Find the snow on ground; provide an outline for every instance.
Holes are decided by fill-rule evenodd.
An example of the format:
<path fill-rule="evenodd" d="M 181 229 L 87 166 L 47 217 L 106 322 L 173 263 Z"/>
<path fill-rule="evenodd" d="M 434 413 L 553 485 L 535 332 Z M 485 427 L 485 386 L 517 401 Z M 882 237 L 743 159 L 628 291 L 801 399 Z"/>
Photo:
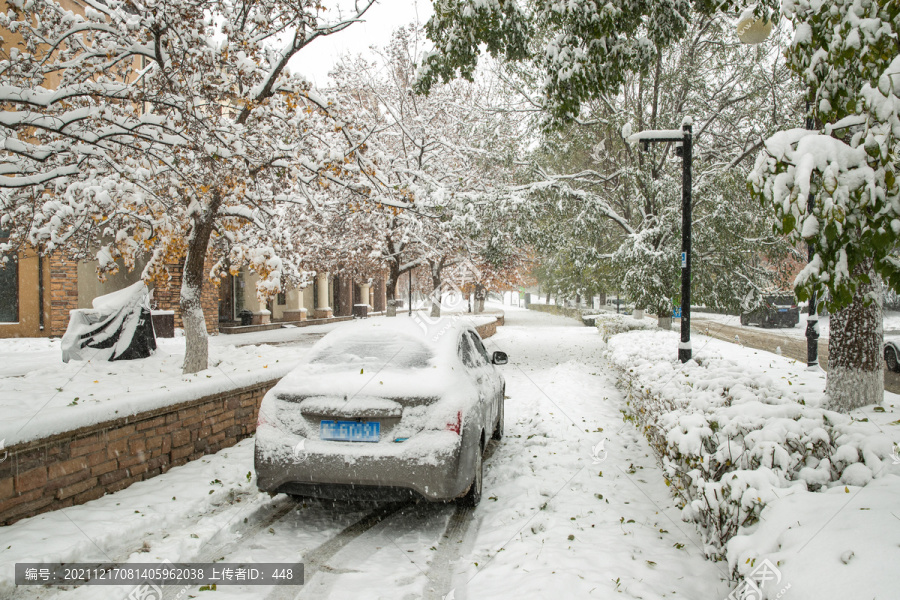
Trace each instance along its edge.
<path fill-rule="evenodd" d="M 488 450 L 482 503 L 474 512 L 451 504 L 410 503 L 401 505 L 308 501 L 297 504 L 283 496 L 272 498 L 254 491 L 251 440 L 87 504 L 34 517 L 0 529 L 0 590 L 9 590 L 13 562 L 27 560 L 199 561 L 203 560 L 306 562 L 308 576 L 299 598 L 407 599 L 451 597 L 456 599 L 593 598 L 725 598 L 729 591 L 726 566 L 704 560 L 699 536 L 682 521 L 648 446 L 637 430 L 621 418 L 625 400 L 615 386 L 615 375 L 601 355 L 605 346 L 596 330 L 564 318 L 506 307 L 508 324 L 485 343 L 510 354 L 510 364 L 502 368 L 506 381 L 506 437 Z M 122 599 L 129 589 L 85 586 L 62 591 L 18 588 L 17 598 Z M 216 596 L 240 598 L 295 598 L 298 591 L 261 587 L 219 586 Z"/>
<path fill-rule="evenodd" d="M 220 585 L 216 597 L 349 599 L 488 598 L 654 598 L 725 599 L 733 586 L 726 580 L 732 567 L 748 575 L 763 563 L 776 566 L 778 579 L 767 583 L 760 598 L 894 598 L 899 584 L 900 520 L 895 501 L 900 494 L 900 460 L 867 452 L 883 438 L 900 442 L 900 397 L 887 393 L 883 412 L 867 408 L 828 426 L 845 432 L 838 445 L 861 444 L 855 468 L 849 455 L 834 460 L 843 462 L 841 479 L 812 493 L 797 481 L 768 498 L 757 523 L 741 529 L 728 546 L 728 563 L 705 560 L 701 536 L 682 517 L 644 436 L 621 416 L 626 404 L 598 332 L 573 320 L 506 306 L 506 326 L 485 342 L 489 350 L 507 351 L 511 364 L 501 368 L 506 379 L 506 437 L 488 448 L 482 505 L 472 511 L 451 504 L 296 501 L 257 493 L 253 477 L 252 439 L 90 503 L 23 520 L 0 530 L 0 597 L 11 595 L 12 564 L 27 561 L 157 561 L 305 562 L 308 582 L 300 590 Z M 765 389 L 766 406 L 781 411 L 794 402 L 807 411 L 818 411 L 824 378 L 794 360 L 694 334 L 694 354 L 719 369 L 703 381 L 670 382 L 678 389 L 702 395 L 727 387 L 735 398 Z M 640 365 L 641 373 L 683 373 L 676 359 L 677 335 L 660 332 L 634 332 L 614 337 L 609 347 L 631 346 L 635 357 L 649 353 L 652 359 Z M 25 599 L 121 600 L 131 589 L 87 586 L 65 590 L 17 589 L 14 596 Z M 660 354 L 638 336 L 669 336 L 672 342 Z M 306 351 L 283 339 L 279 352 Z M 188 595 L 203 597 L 194 586 Z M 869 481 L 860 466 L 875 475 Z M 660 391 L 671 385 L 660 378 Z"/>
<path fill-rule="evenodd" d="M 895 566 L 900 559 L 900 515 L 895 506 L 900 493 L 900 396 L 886 392 L 883 406 L 871 406 L 843 415 L 822 409 L 825 375 L 791 359 L 694 334 L 694 359 L 683 365 L 676 360 L 678 336 L 669 331 L 625 333 L 610 340 L 610 359 L 629 376 L 638 395 L 637 404 L 649 426 L 661 427 L 671 478 L 679 478 L 677 470 L 690 471 L 685 492 L 693 500 L 685 510 L 686 519 L 713 512 L 715 523 L 726 522 L 739 510 L 738 521 L 746 523 L 727 544 L 728 565 L 749 579 L 760 568 L 774 567 L 777 577 L 769 580 L 758 595 L 746 596 L 759 599 L 894 598 L 900 582 Z M 726 458 L 730 457 L 721 479 L 710 476 Z"/>
<path fill-rule="evenodd" d="M 469 541 L 468 560 L 461 560 L 452 580 L 459 599 L 461 590 L 468 590 L 468 598 L 550 598 L 562 593 L 569 598 L 724 598 L 728 592 L 726 569 L 704 560 L 697 535 L 681 519 L 646 443 L 633 426 L 623 422 L 624 399 L 615 386 L 615 376 L 601 356 L 605 345 L 594 328 L 583 327 L 578 321 L 536 312 L 508 309 L 505 326 L 486 342 L 488 349 L 508 351 L 511 363 L 503 370 L 507 381 L 506 438 L 493 455 L 484 480 L 485 499 L 475 514 L 477 532 Z"/>

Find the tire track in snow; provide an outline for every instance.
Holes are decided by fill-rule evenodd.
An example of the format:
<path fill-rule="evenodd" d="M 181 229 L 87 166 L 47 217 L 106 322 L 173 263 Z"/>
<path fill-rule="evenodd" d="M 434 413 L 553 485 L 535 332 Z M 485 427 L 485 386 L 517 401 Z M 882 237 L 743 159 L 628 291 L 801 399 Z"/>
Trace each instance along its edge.
<path fill-rule="evenodd" d="M 428 600 L 443 600 L 454 588 L 453 584 L 454 574 L 453 570 L 454 566 L 462 556 L 462 548 L 473 519 L 474 509 L 470 507 L 458 506 L 450 518 L 448 526 L 443 535 L 426 574 L 433 585 L 425 591 L 424 598 Z"/>
<path fill-rule="evenodd" d="M 246 517 L 233 528 L 224 527 L 205 544 L 201 547 L 201 551 L 192 558 L 190 562 L 214 562 L 216 558 L 226 556 L 237 547 L 245 543 L 288 515 L 296 509 L 297 505 L 295 501 L 285 498 L 263 506 Z M 171 585 L 163 587 L 163 600 L 170 600 L 179 596 L 183 586 Z M 236 539 L 218 544 L 211 544 L 217 537 L 226 531 L 236 536 Z M 272 511 L 267 515 L 261 515 L 268 511 Z M 260 518 L 256 518 L 259 514 Z"/>
<path fill-rule="evenodd" d="M 310 596 L 311 583 L 314 576 L 320 572 L 329 572 L 338 573 L 342 571 L 327 564 L 338 552 L 380 523 L 397 513 L 410 504 L 406 502 L 394 502 L 380 506 L 359 520 L 340 531 L 337 535 L 310 551 L 303 554 L 304 574 L 304 586 L 299 593 L 294 591 L 292 596 L 290 591 L 285 589 L 276 589 L 267 596 L 267 600 L 280 600 L 284 598 L 317 597 L 328 597 L 319 595 Z"/>

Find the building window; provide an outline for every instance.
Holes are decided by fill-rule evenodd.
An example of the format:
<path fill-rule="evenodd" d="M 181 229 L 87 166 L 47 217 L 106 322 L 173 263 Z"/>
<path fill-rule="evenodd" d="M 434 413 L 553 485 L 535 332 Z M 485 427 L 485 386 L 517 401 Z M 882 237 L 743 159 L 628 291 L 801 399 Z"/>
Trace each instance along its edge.
<path fill-rule="evenodd" d="M 282 306 L 286 304 L 286 296 L 285 292 L 278 292 L 277 297 L 277 304 Z"/>
<path fill-rule="evenodd" d="M 13 323 L 18 322 L 18 267 L 17 254 L 13 252 L 0 256 L 0 323 Z M 8 231 L 0 230 L 0 242 L 8 241 Z"/>

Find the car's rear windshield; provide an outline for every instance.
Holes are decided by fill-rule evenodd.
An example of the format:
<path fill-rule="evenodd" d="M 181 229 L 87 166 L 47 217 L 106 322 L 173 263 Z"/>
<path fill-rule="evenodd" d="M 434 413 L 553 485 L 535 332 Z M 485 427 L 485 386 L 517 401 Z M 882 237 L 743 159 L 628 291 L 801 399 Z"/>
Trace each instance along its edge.
<path fill-rule="evenodd" d="M 395 368 L 423 368 L 428 366 L 433 354 L 430 348 L 418 341 L 411 339 L 391 339 L 385 340 L 366 339 L 362 340 L 341 340 L 327 346 L 316 352 L 310 359 L 310 363 L 329 364 L 334 365 L 377 364 Z"/>
<path fill-rule="evenodd" d="M 778 296 L 770 296 L 766 297 L 766 301 L 771 304 L 780 305 L 793 305 L 796 303 L 794 297 L 789 295 L 782 295 Z"/>

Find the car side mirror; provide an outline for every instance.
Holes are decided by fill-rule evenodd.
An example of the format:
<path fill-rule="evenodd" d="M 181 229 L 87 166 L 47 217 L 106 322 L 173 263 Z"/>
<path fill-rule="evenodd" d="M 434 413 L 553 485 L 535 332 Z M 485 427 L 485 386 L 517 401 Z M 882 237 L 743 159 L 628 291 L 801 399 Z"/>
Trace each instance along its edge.
<path fill-rule="evenodd" d="M 494 351 L 492 357 L 492 364 L 497 365 L 504 365 L 508 363 L 508 357 L 506 353 L 501 351 Z"/>

